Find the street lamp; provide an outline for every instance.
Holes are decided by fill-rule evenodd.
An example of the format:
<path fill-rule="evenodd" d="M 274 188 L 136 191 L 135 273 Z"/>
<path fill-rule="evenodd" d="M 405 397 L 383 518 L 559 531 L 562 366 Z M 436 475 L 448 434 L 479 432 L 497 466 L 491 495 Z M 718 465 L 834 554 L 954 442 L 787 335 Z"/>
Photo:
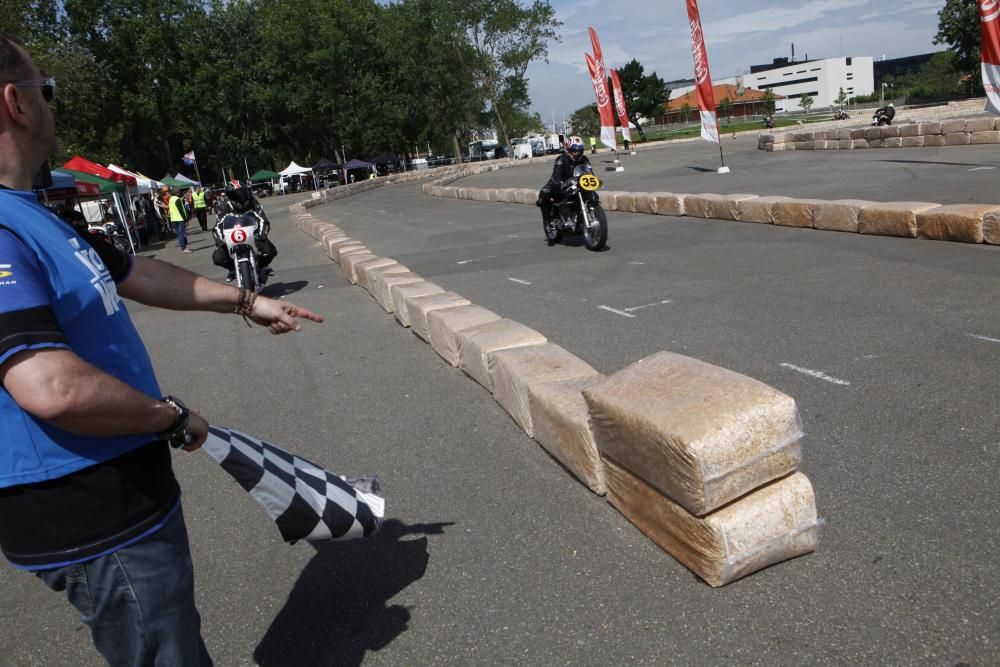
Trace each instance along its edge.
<path fill-rule="evenodd" d="M 881 82 L 881 105 L 884 106 L 885 94 L 885 90 L 886 88 L 889 84 L 885 82 Z"/>

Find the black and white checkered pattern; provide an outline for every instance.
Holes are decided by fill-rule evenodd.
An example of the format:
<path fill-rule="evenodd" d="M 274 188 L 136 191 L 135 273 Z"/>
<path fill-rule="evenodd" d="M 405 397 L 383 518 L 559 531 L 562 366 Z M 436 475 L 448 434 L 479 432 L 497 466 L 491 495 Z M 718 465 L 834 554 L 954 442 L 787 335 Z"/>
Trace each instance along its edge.
<path fill-rule="evenodd" d="M 334 475 L 309 461 L 296 456 L 274 445 L 240 432 L 212 425 L 203 449 L 261 504 L 278 526 L 284 540 L 290 543 L 303 539 L 313 541 L 367 537 L 379 531 L 384 515 L 384 500 L 381 496 L 377 475 L 356 478 Z"/>

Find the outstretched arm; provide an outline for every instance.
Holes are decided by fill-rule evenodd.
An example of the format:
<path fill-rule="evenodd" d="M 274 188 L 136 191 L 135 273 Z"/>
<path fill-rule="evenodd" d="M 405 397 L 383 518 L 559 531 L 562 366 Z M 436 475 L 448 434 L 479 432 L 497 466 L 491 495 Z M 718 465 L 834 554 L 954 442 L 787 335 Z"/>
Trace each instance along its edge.
<path fill-rule="evenodd" d="M 138 256 L 134 258 L 133 269 L 128 278 L 118 285 L 118 291 L 122 296 L 146 305 L 175 310 L 207 311 L 222 313 L 232 313 L 239 302 L 240 290 L 168 263 Z M 275 334 L 301 330 L 298 317 L 319 323 L 324 322 L 322 317 L 306 309 L 287 302 L 261 296 L 256 299 L 249 317 L 258 324 L 266 327 Z"/>

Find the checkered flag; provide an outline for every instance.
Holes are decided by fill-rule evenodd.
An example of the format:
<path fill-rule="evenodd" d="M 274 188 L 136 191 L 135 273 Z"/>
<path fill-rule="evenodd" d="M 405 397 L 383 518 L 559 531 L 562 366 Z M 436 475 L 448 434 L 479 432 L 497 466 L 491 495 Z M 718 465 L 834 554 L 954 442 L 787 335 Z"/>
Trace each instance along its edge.
<path fill-rule="evenodd" d="M 381 496 L 378 477 L 374 475 L 356 478 L 335 475 L 274 445 L 240 432 L 210 425 L 208 438 L 202 448 L 231 475 L 267 512 L 276 523 L 284 540 L 292 544 L 298 540 L 317 541 L 366 537 L 375 534 L 381 526 L 384 515 L 384 500 Z"/>

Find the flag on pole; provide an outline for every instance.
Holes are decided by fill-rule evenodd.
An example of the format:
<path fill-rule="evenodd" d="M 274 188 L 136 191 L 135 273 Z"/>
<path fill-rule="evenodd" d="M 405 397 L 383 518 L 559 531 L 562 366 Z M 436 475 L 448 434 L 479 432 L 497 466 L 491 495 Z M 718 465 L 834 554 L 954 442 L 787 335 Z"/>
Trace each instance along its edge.
<path fill-rule="evenodd" d="M 982 74 L 984 87 L 987 95 L 986 111 L 996 114 L 1000 114 L 1000 2 L 996 0 L 978 0 L 981 25 L 982 39 Z"/>
<path fill-rule="evenodd" d="M 377 476 L 351 477 L 336 475 L 281 448 L 247 434 L 212 425 L 202 449 L 235 479 L 265 510 L 277 525 L 284 541 L 291 543 L 301 540 L 319 541 L 367 537 L 379 531 L 384 517 L 384 504 Z"/>
<path fill-rule="evenodd" d="M 189 166 L 194 165 L 196 161 L 195 152 L 192 150 L 183 156 L 182 159 L 185 165 Z"/>
<path fill-rule="evenodd" d="M 687 7 L 690 25 L 698 103 L 702 124 L 701 137 L 705 140 L 720 144 L 719 131 L 713 89 L 704 37 L 697 0 L 687 0 Z"/>
<path fill-rule="evenodd" d="M 631 138 L 627 108 L 617 70 L 611 69 L 611 75 L 613 94 L 616 108 L 623 137 L 626 141 L 631 142 Z"/>
<path fill-rule="evenodd" d="M 602 143 L 617 152 L 617 141 L 614 126 L 614 116 L 611 99 L 608 88 L 608 76 L 599 39 L 595 30 L 592 27 L 588 29 L 593 50 L 593 57 L 587 56 L 588 67 L 596 92 L 601 122 L 601 139 Z"/>

